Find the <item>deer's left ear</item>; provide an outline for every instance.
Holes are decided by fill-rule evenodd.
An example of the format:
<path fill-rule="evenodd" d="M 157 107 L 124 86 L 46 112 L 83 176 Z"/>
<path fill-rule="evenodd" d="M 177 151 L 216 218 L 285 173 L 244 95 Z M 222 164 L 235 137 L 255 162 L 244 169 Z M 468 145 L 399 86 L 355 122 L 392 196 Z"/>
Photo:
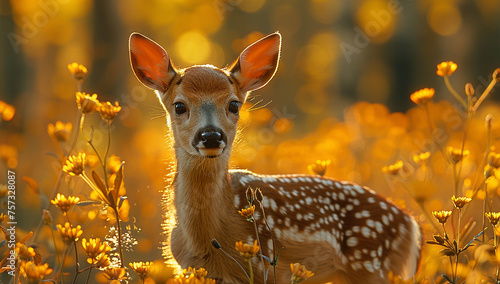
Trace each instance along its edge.
<path fill-rule="evenodd" d="M 241 92 L 244 93 L 262 88 L 264 86 L 272 79 L 277 69 L 280 55 L 281 43 L 281 35 L 277 32 L 263 38 L 249 46 L 242 52 L 237 60 L 229 67 L 229 71 L 232 77 L 236 80 L 239 85 Z"/>

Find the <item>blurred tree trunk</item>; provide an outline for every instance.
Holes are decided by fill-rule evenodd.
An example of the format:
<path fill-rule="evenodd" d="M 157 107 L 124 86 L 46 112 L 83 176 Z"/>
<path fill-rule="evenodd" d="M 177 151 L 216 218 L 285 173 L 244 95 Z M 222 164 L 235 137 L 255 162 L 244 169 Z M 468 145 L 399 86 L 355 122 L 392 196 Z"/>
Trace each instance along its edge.
<path fill-rule="evenodd" d="M 124 93 L 126 88 L 126 73 L 129 69 L 123 68 L 124 62 L 128 62 L 128 39 L 117 11 L 115 1 L 94 1 L 93 36 L 94 43 L 93 44 L 94 60 L 88 83 L 99 95 L 102 100 L 119 100 L 118 95 Z"/>
<path fill-rule="evenodd" d="M 20 48 L 13 45 L 12 41 L 8 39 L 16 32 L 16 26 L 13 19 L 12 8 L 9 0 L 0 0 L 0 35 L 2 36 L 2 40 L 0 40 L 0 55 L 1 61 L 0 68 L 0 99 L 12 104 L 19 95 L 25 90 L 26 72 L 26 67 L 23 54 Z"/>

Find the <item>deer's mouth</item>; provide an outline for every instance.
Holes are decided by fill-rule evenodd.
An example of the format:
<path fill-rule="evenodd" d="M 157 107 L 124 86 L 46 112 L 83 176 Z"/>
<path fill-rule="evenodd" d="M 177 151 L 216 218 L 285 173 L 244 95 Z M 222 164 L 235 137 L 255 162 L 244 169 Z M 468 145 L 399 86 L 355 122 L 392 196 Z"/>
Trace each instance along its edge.
<path fill-rule="evenodd" d="M 195 147 L 200 155 L 201 155 L 207 158 L 215 158 L 223 153 L 224 149 L 225 149 L 225 145 L 220 145 L 220 147 L 216 148 L 208 148 L 204 146 L 200 147 Z"/>

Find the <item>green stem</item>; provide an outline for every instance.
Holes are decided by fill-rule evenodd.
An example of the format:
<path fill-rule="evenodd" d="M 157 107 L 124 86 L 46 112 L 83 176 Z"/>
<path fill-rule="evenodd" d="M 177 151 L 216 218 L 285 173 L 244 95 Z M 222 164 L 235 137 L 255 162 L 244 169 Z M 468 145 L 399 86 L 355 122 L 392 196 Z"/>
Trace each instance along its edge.
<path fill-rule="evenodd" d="M 477 101 L 472 109 L 472 111 L 474 111 L 475 112 L 481 104 L 486 98 L 489 94 L 493 88 L 496 84 L 497 83 L 495 79 L 492 79 L 492 80 L 480 97 Z"/>
<path fill-rule="evenodd" d="M 72 283 L 75 284 L 76 282 L 77 277 L 79 273 L 79 266 L 78 253 L 77 248 L 76 241 L 73 241 L 75 252 L 75 275 Z"/>
<path fill-rule="evenodd" d="M 117 222 L 118 234 L 117 239 L 118 237 L 118 246 L 120 258 L 120 267 L 124 268 L 124 258 L 122 244 L 122 238 L 120 218 L 119 215 L 118 208 L 113 208 L 113 210 L 114 210 Z"/>
<path fill-rule="evenodd" d="M 485 191 L 483 203 L 482 218 L 482 227 L 480 228 L 485 228 L 485 214 L 486 209 L 487 187 L 487 183 L 484 183 L 484 193 Z M 485 235 L 483 232 L 482 239 L 483 244 L 485 241 Z M 493 229 L 493 234 L 495 237 L 495 233 Z"/>
<path fill-rule="evenodd" d="M 59 269 L 59 273 L 56 273 L 56 275 L 59 274 L 59 275 L 58 279 L 56 283 L 60 283 L 58 282 L 60 281 L 64 284 L 64 273 L 63 268 L 64 270 L 64 263 L 67 252 L 66 254 L 66 244 L 63 244 L 63 253 L 61 261 L 61 265 Z"/>
<path fill-rule="evenodd" d="M 92 267 L 91 265 L 86 279 L 86 280 L 85 284 L 87 284 L 90 278 L 92 269 Z"/>
<path fill-rule="evenodd" d="M 462 213 L 461 210 L 463 209 L 459 209 L 458 226 L 457 241 L 457 245 L 459 249 L 460 247 L 460 240 L 461 224 L 461 217 Z"/>
<path fill-rule="evenodd" d="M 68 151 L 68 155 L 70 155 L 73 151 L 76 146 L 77 141 L 78 141 L 81 125 L 83 125 L 84 120 L 85 116 L 79 110 L 79 115 L 77 121 L 77 128 L 76 126 L 77 131 L 75 133 L 75 137 L 74 137 L 72 142 L 71 147 Z"/>
<path fill-rule="evenodd" d="M 251 258 L 249 258 L 248 261 L 249 266 L 250 282 L 248 283 L 253 284 L 254 282 L 253 271 Z"/>
<path fill-rule="evenodd" d="M 449 259 L 451 268 L 452 278 L 453 284 L 455 283 L 455 272 L 454 270 L 452 257 L 450 255 Z"/>
<path fill-rule="evenodd" d="M 106 170 L 105 160 L 102 159 L 98 152 L 96 148 L 93 144 L 92 142 L 92 138 L 88 138 L 83 131 L 83 123 L 81 126 L 81 131 L 82 135 L 86 141 L 91 147 L 97 156 L 102 167 L 104 172 L 104 181 L 107 189 L 108 188 L 109 188 L 108 184 L 108 180 Z"/>
<path fill-rule="evenodd" d="M 264 280 L 263 281 L 267 282 L 266 280 L 265 265 L 264 261 L 262 248 L 260 239 L 256 223 L 255 219 L 253 222 L 254 228 L 256 235 L 256 236 L 260 250 L 260 255 L 262 267 Z"/>
<path fill-rule="evenodd" d="M 272 249 L 273 251 L 273 261 L 274 263 L 272 264 L 273 268 L 274 284 L 276 284 L 276 263 L 277 259 L 276 258 L 276 248 L 274 234 L 271 227 L 269 226 L 265 212 L 264 205 L 263 207 L 262 202 L 257 200 L 261 209 L 263 216 L 263 221 L 267 228 L 270 233 L 271 238 L 273 247 Z"/>
<path fill-rule="evenodd" d="M 454 188 L 455 193 L 453 194 L 456 196 L 458 196 L 458 182 L 459 180 L 457 174 L 457 164 L 453 164 L 453 168 L 452 166 L 453 172 Z"/>
<path fill-rule="evenodd" d="M 467 108 L 467 105 L 465 101 L 458 93 L 453 87 L 450 82 L 448 76 L 445 76 L 444 79 L 446 86 L 450 92 L 458 101 L 464 108 Z"/>
<path fill-rule="evenodd" d="M 56 184 L 54 187 L 53 191 L 49 200 L 51 200 L 55 198 L 57 194 L 62 181 L 64 175 L 64 171 L 61 170 Z M 44 223 L 43 216 L 40 219 L 34 238 L 34 239 L 35 244 L 37 240 L 41 229 Z M 52 205 L 52 204 L 50 201 L 46 209 L 47 211 Z"/>
<path fill-rule="evenodd" d="M 60 267 L 62 266 L 61 261 L 60 257 L 59 259 L 59 254 L 57 252 L 57 246 L 56 244 L 54 231 L 49 225 L 49 229 L 51 230 L 52 238 L 54 245 L 54 249 L 56 253 L 56 261 L 58 266 Z"/>
<path fill-rule="evenodd" d="M 464 161 L 464 156 L 463 154 L 465 149 L 465 145 L 472 118 L 472 112 L 470 111 L 469 110 L 468 115 L 467 122 L 462 141 L 461 150 L 461 155 L 462 159 L 460 163 L 459 169 L 457 175 L 457 179 L 459 183 L 460 179 Z M 458 184 L 456 186 L 456 190 L 454 191 L 458 192 Z"/>
<path fill-rule="evenodd" d="M 238 261 L 233 257 L 221 248 L 218 249 L 221 251 L 232 260 L 237 264 L 244 273 L 249 281 L 250 281 L 250 278 L 247 272 L 246 271 Z"/>

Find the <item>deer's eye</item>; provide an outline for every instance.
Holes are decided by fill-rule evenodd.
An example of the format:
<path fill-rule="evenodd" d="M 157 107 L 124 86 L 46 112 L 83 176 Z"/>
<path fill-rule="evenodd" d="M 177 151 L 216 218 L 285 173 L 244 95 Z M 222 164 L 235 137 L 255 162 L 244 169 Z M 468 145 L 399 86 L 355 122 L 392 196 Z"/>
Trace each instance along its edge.
<path fill-rule="evenodd" d="M 238 101 L 233 101 L 231 102 L 230 103 L 228 109 L 231 112 L 235 114 L 238 114 L 239 110 L 239 108 Z"/>
<path fill-rule="evenodd" d="M 176 102 L 178 103 L 174 103 L 174 106 L 176 115 L 180 115 L 186 112 L 187 110 L 186 106 L 185 104 L 181 102 Z"/>

